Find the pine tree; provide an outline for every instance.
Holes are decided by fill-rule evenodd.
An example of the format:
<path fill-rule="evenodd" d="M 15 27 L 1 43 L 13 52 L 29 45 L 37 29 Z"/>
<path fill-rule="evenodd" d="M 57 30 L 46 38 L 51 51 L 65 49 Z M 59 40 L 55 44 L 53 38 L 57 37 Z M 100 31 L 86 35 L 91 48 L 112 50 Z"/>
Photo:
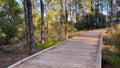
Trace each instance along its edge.
<path fill-rule="evenodd" d="M 28 41 L 29 45 L 28 43 L 30 50 L 30 55 L 34 54 L 36 52 L 35 45 L 34 31 L 33 26 L 32 13 L 32 7 L 31 0 L 26 0 L 27 14 L 28 28 L 28 33 L 29 31 L 28 35 L 28 39 L 29 43 Z M 26 12 L 26 11 L 25 10 L 25 12 Z"/>

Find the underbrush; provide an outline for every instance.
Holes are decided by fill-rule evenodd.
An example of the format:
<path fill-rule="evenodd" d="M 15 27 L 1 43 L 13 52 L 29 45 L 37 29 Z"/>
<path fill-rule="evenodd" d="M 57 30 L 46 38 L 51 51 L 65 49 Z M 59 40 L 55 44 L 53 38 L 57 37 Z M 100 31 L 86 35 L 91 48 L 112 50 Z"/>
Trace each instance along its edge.
<path fill-rule="evenodd" d="M 29 48 L 27 47 L 26 43 L 23 43 L 26 41 L 19 41 L 19 43 L 12 44 L 0 46 L 1 50 L 0 48 L 0 68 L 6 68 L 10 65 L 11 65 L 16 62 L 19 61 L 19 60 L 24 58 L 28 56 L 29 52 Z"/>
<path fill-rule="evenodd" d="M 105 64 L 103 65 L 108 64 L 114 66 L 111 68 L 120 68 L 120 54 L 117 53 L 110 50 L 111 49 L 106 48 L 104 49 L 103 49 L 102 62 L 102 64 Z"/>
<path fill-rule="evenodd" d="M 111 67 L 109 68 L 120 68 L 120 28 L 119 30 L 120 26 L 119 27 L 120 24 L 118 24 L 114 30 L 113 29 L 112 34 L 109 33 L 112 33 L 108 31 L 107 34 L 106 32 L 103 38 L 103 45 L 104 43 L 102 54 L 102 63 L 103 65 L 108 64 L 106 65 L 111 65 Z"/>
<path fill-rule="evenodd" d="M 65 40 L 66 39 L 60 40 L 61 39 L 57 36 L 53 36 L 55 37 L 51 37 L 47 38 L 46 42 L 44 44 L 38 43 L 36 43 L 36 47 L 37 51 L 40 51 L 52 46 L 61 42 Z M 80 34 L 85 32 L 86 31 L 81 31 L 79 32 L 69 32 L 68 35 L 69 35 L 68 38 L 72 38 L 72 37 L 80 35 Z"/>
<path fill-rule="evenodd" d="M 46 42 L 44 44 L 38 43 L 36 43 L 36 47 L 38 51 L 41 50 L 45 49 L 54 45 L 60 42 L 58 38 L 59 37 L 56 37 L 52 38 L 48 38 Z"/>

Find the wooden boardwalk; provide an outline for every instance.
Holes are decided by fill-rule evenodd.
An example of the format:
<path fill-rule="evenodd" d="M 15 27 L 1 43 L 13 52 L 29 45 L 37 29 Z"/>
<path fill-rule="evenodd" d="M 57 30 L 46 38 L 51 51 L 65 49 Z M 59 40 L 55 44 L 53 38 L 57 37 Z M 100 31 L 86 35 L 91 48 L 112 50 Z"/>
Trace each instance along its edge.
<path fill-rule="evenodd" d="M 48 49 L 48 50 L 33 57 L 26 60 L 21 63 L 17 63 L 7 68 L 95 68 L 96 61 L 99 41 L 100 34 L 101 30 L 92 30 L 94 31 L 90 31 L 82 35 L 75 37 L 72 38 L 61 44 L 56 46 L 53 48 Z"/>

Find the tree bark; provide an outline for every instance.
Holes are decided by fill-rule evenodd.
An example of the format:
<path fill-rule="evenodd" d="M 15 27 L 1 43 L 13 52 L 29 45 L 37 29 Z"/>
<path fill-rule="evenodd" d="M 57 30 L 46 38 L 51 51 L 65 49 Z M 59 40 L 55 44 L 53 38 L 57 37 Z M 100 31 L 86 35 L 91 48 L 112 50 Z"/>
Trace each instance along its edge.
<path fill-rule="evenodd" d="M 94 0 L 94 28 L 95 30 L 96 18 L 96 5 L 95 4 L 96 2 Z"/>
<path fill-rule="evenodd" d="M 28 16 L 27 12 L 28 10 L 27 9 L 26 0 L 24 0 L 23 3 L 24 7 L 24 11 L 25 23 L 26 31 L 27 43 L 29 46 L 29 34 L 28 23 L 27 18 L 28 18 L 27 14 Z"/>
<path fill-rule="evenodd" d="M 41 43 L 44 44 L 45 42 L 45 29 L 44 16 L 44 5 L 42 0 L 40 0 L 41 6 Z"/>
<path fill-rule="evenodd" d="M 31 0 L 26 0 L 27 10 L 27 12 L 28 16 L 27 14 L 28 18 L 27 16 L 28 26 L 28 30 L 29 34 L 28 32 L 28 37 L 29 41 L 28 39 L 29 43 L 28 41 L 29 45 L 28 43 L 30 50 L 30 55 L 34 54 L 36 52 L 35 45 L 34 31 L 33 26 L 32 13 L 32 7 Z"/>
<path fill-rule="evenodd" d="M 63 23 L 63 12 L 64 14 L 63 7 L 63 0 L 60 0 L 61 9 L 60 14 L 60 30 L 59 34 L 60 32 L 59 36 L 60 40 L 63 40 L 63 34 L 62 36 L 63 32 L 63 25 L 62 27 Z"/>
<path fill-rule="evenodd" d="M 72 4 L 72 0 L 70 0 L 70 20 L 72 23 L 72 17 L 71 19 L 72 14 L 72 10 L 71 6 Z"/>
<path fill-rule="evenodd" d="M 113 0 L 111 0 L 111 14 L 110 18 L 111 26 L 111 31 L 113 29 L 112 24 L 113 26 Z"/>
<path fill-rule="evenodd" d="M 116 14 L 117 24 L 118 22 L 118 12 L 117 14 L 118 10 L 119 5 L 117 0 L 116 3 L 116 12 L 115 10 Z"/>
<path fill-rule="evenodd" d="M 77 0 L 75 1 L 76 13 L 76 23 L 78 23 L 78 17 L 77 12 L 78 14 L 77 10 L 78 12 L 78 2 L 77 4 L 78 1 Z"/>
<path fill-rule="evenodd" d="M 65 0 L 65 7 L 66 19 L 66 23 L 65 34 L 65 38 L 68 39 L 68 12 L 67 8 L 68 10 L 67 4 L 67 0 Z"/>

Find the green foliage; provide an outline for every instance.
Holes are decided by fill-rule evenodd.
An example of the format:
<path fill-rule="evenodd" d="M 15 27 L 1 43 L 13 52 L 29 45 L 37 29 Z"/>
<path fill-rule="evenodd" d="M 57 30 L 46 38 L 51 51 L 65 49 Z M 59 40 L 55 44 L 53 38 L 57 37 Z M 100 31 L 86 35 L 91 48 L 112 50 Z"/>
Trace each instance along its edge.
<path fill-rule="evenodd" d="M 5 44 L 5 38 L 4 37 L 0 37 L 0 46 L 4 44 Z"/>
<path fill-rule="evenodd" d="M 60 42 L 58 37 L 54 37 L 52 38 L 48 38 L 46 42 L 44 44 L 38 43 L 36 45 L 37 50 L 42 50 L 54 45 Z"/>
<path fill-rule="evenodd" d="M 104 23 L 96 23 L 95 29 L 96 28 L 105 28 L 107 26 L 107 22 L 102 22 Z"/>
<path fill-rule="evenodd" d="M 4 5 L 3 5 L 1 10 L 0 13 L 0 28 L 2 33 L 4 33 L 8 40 L 13 37 L 17 36 L 18 31 L 18 27 L 19 29 L 21 24 L 22 24 L 22 20 L 23 20 L 21 16 L 21 15 L 23 12 L 21 8 L 19 7 L 18 3 L 14 0 L 6 0 Z"/>
<path fill-rule="evenodd" d="M 103 62 L 101 63 L 105 64 L 109 64 L 113 65 L 114 68 L 119 68 L 120 66 L 120 54 L 117 54 L 111 51 L 109 50 L 111 49 L 106 48 L 108 49 L 104 49 L 103 52 L 103 57 L 102 55 Z"/>
<path fill-rule="evenodd" d="M 54 11 L 52 10 L 51 9 L 49 14 L 50 18 L 52 18 L 53 20 L 54 16 Z"/>
<path fill-rule="evenodd" d="M 48 4 L 49 3 L 53 0 L 48 0 Z"/>
<path fill-rule="evenodd" d="M 106 19 L 102 19 L 106 17 L 102 14 L 98 13 L 97 17 L 95 19 L 94 16 L 92 13 L 87 13 L 84 18 L 85 19 L 81 19 L 78 23 L 75 23 L 75 28 L 78 30 L 88 29 L 86 30 L 90 29 L 99 28 L 104 28 L 108 25 L 110 24 L 104 20 Z M 98 21 L 97 23 L 97 19 L 98 17 Z"/>
<path fill-rule="evenodd" d="M 89 14 L 86 14 L 84 18 L 79 21 L 78 23 L 75 23 L 75 27 L 79 32 L 79 30 L 88 29 L 86 30 L 91 29 L 94 27 L 94 16 L 92 14 L 88 13 Z"/>
<path fill-rule="evenodd" d="M 85 27 L 87 23 L 75 23 L 75 27 L 77 30 L 77 31 L 85 29 Z"/>
<path fill-rule="evenodd" d="M 120 0 L 117 0 L 118 3 L 120 3 Z"/>
<path fill-rule="evenodd" d="M 76 30 L 74 26 L 69 25 L 68 28 L 68 32 L 76 32 Z"/>

